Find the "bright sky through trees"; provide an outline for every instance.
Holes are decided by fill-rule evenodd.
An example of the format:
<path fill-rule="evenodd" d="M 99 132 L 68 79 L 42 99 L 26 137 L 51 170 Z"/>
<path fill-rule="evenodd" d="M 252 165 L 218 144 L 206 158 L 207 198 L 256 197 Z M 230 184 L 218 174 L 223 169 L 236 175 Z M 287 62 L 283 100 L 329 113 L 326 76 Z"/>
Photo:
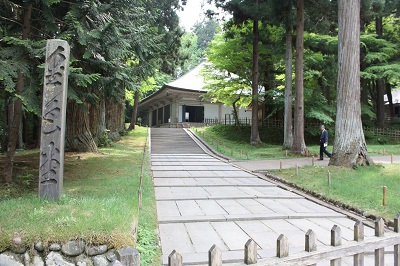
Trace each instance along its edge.
<path fill-rule="evenodd" d="M 180 24 L 184 27 L 187 32 L 191 31 L 191 27 L 198 21 L 201 21 L 205 16 L 205 12 L 210 9 L 222 14 L 217 17 L 221 19 L 224 17 L 230 17 L 230 15 L 226 13 L 225 13 L 221 10 L 217 10 L 217 8 L 213 5 L 215 4 L 208 4 L 206 0 L 188 0 L 186 5 L 184 6 L 183 7 L 184 11 L 178 11 L 177 13 L 180 18 Z"/>
<path fill-rule="evenodd" d="M 177 12 L 180 18 L 180 24 L 184 27 L 186 31 L 190 31 L 190 29 L 196 22 L 201 20 L 204 16 L 204 12 L 212 7 L 212 5 L 206 4 L 208 3 L 204 0 L 188 0 L 186 5 L 184 6 L 184 10 L 182 11 Z"/>

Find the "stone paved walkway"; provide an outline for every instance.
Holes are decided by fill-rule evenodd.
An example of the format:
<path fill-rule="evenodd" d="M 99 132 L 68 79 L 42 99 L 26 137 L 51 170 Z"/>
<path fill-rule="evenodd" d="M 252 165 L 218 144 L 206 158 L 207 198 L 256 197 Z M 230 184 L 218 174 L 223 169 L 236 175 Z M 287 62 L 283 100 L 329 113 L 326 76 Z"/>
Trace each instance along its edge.
<path fill-rule="evenodd" d="M 244 244 L 251 237 L 258 245 L 258 257 L 263 258 L 275 256 L 276 240 L 280 234 L 284 234 L 289 238 L 291 255 L 304 250 L 304 234 L 311 228 L 317 235 L 319 245 L 330 245 L 330 231 L 334 224 L 341 226 L 343 242 L 353 239 L 353 231 L 354 221 L 339 213 L 308 200 L 297 194 L 279 187 L 271 181 L 264 180 L 252 173 L 241 169 L 232 164 L 209 155 L 191 139 L 184 129 L 163 129 L 151 128 L 151 160 L 157 205 L 160 238 L 164 265 L 168 262 L 168 256 L 174 249 L 181 254 L 185 264 L 200 265 L 207 265 L 208 251 L 214 243 L 223 251 L 224 266 L 243 262 Z M 374 235 L 373 229 L 365 227 L 367 237 Z M 318 265 L 329 265 L 328 261 Z"/>
<path fill-rule="evenodd" d="M 282 168 L 292 168 L 296 167 L 296 163 L 300 167 L 309 165 L 308 166 L 312 165 L 312 158 L 307 157 L 305 158 L 296 158 L 286 159 L 278 160 L 280 159 L 264 160 L 230 160 L 230 164 L 231 163 L 252 172 L 264 172 L 268 170 L 280 170 L 280 161 L 282 161 Z M 383 164 L 388 164 L 392 163 L 400 163 L 400 156 L 396 155 L 391 158 L 391 156 L 371 156 L 374 163 Z M 316 157 L 314 160 L 314 165 L 319 166 L 324 166 L 329 164 L 329 158 L 325 158 L 323 161 L 319 161 Z"/>

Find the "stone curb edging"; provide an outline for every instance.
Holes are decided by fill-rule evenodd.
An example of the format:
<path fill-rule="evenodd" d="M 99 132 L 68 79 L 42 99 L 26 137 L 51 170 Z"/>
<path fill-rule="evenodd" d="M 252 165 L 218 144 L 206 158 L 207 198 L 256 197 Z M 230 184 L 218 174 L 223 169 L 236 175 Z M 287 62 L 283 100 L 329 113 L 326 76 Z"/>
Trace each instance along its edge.
<path fill-rule="evenodd" d="M 25 246 L 21 245 L 17 245 L 4 252 L 0 253 L 0 265 L 11 266 L 73 266 L 77 265 L 82 266 L 140 266 L 140 254 L 134 247 L 127 247 L 117 250 L 113 249 L 109 249 L 108 245 L 88 246 L 86 244 L 83 240 L 73 240 L 63 244 L 53 243 L 45 248 L 41 242 L 36 243 L 29 249 Z M 13 239 L 14 243 L 19 243 L 21 239 Z"/>

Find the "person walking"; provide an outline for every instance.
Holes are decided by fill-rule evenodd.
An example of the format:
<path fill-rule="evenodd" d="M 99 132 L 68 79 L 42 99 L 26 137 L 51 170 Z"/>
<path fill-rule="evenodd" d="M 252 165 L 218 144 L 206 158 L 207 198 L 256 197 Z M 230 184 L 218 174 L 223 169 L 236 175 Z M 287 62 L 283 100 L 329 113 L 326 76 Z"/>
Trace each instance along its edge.
<path fill-rule="evenodd" d="M 322 132 L 320 138 L 320 156 L 319 160 L 323 160 L 323 156 L 324 152 L 329 158 L 333 155 L 327 151 L 326 152 L 326 148 L 328 144 L 328 131 L 326 130 L 324 125 L 321 125 L 321 130 Z"/>

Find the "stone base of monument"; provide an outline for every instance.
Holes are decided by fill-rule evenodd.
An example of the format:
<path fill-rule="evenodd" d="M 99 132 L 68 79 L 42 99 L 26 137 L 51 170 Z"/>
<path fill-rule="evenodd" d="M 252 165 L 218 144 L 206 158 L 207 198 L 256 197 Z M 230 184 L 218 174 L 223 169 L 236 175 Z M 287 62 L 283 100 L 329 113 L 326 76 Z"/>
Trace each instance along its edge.
<path fill-rule="evenodd" d="M 49 266 L 60 265 L 64 266 L 85 265 L 107 266 L 111 265 L 116 266 L 140 266 L 140 253 L 134 247 L 128 247 L 117 250 L 111 249 L 106 245 L 92 246 L 87 246 L 83 240 L 74 240 L 63 244 L 53 243 L 47 247 L 43 247 L 42 243 L 36 243 L 29 249 L 25 246 L 21 245 L 17 245 L 10 249 L 0 254 L 0 265 L 15 266 Z"/>

